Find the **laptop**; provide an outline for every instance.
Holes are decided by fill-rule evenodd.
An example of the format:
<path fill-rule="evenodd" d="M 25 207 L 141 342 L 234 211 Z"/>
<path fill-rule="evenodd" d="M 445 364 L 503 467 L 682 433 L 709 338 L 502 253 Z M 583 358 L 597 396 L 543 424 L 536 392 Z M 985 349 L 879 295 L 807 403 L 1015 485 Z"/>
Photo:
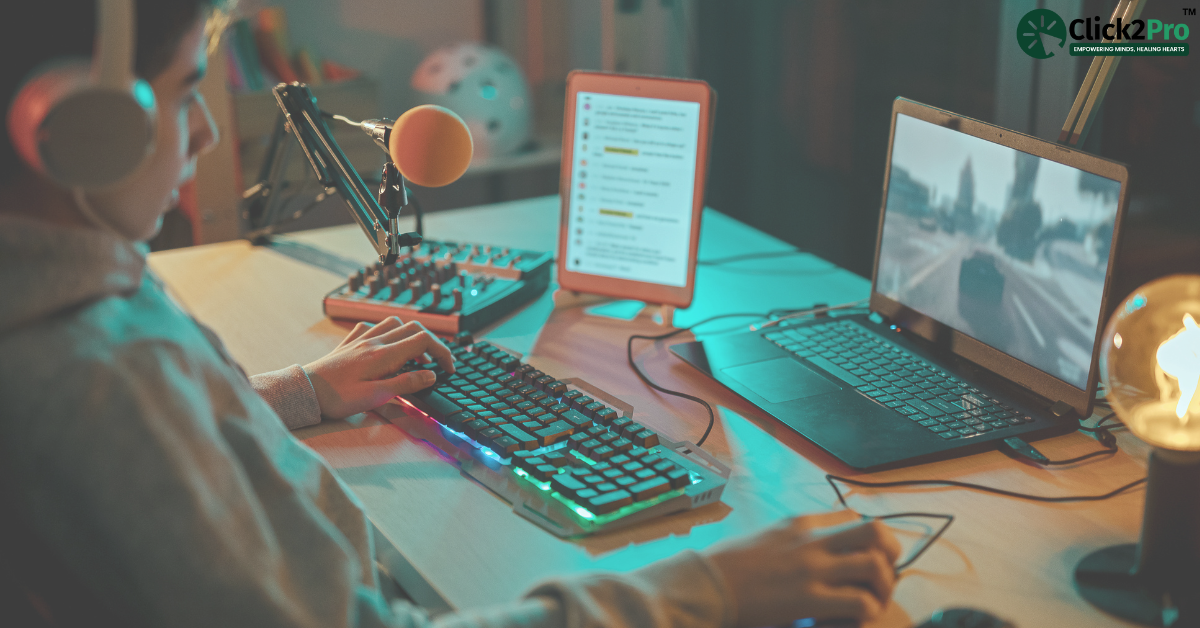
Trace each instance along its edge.
<path fill-rule="evenodd" d="M 1127 202 L 1127 167 L 1065 147 L 902 98 L 895 100 L 868 314 L 808 319 L 671 346 L 673 353 L 750 401 L 855 470 L 877 470 L 960 456 L 995 448 L 1006 438 L 1033 440 L 1069 433 L 1091 414 L 1098 378 L 1097 358 L 1120 224 Z"/>

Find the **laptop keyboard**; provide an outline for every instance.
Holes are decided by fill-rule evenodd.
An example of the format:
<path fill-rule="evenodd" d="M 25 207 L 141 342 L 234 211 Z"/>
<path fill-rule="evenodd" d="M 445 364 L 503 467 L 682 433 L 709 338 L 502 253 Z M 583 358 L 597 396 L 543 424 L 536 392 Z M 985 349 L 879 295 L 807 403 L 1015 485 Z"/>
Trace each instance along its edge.
<path fill-rule="evenodd" d="M 848 321 L 832 321 L 828 323 L 764 333 L 766 339 L 845 382 L 877 403 L 893 410 L 897 416 L 913 421 L 947 440 L 973 437 L 1033 422 L 1033 418 L 982 392 L 977 388 L 920 358 Z"/>

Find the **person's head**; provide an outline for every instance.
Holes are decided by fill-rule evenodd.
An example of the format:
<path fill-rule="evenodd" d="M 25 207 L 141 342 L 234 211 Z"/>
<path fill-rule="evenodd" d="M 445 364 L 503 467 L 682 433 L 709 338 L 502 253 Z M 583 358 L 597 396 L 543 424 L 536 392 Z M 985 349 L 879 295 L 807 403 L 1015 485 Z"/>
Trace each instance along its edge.
<path fill-rule="evenodd" d="M 95 214 L 105 223 L 129 239 L 144 240 L 154 236 L 180 185 L 192 176 L 197 156 L 216 141 L 216 129 L 196 86 L 206 70 L 209 35 L 204 26 L 214 10 L 229 4 L 223 0 L 136 0 L 136 74 L 150 83 L 157 100 L 156 143 L 149 158 L 132 174 L 113 187 L 88 194 L 87 199 Z M 90 59 L 95 41 L 96 0 L 42 0 L 22 6 L 22 19 L 9 19 L 0 28 L 0 99 L 7 117 L 10 102 L 33 72 L 58 59 Z M 43 191 L 48 200 L 64 198 L 67 192 L 56 187 L 22 161 L 13 148 L 6 124 L 0 124 L 0 189 L 23 184 Z"/>

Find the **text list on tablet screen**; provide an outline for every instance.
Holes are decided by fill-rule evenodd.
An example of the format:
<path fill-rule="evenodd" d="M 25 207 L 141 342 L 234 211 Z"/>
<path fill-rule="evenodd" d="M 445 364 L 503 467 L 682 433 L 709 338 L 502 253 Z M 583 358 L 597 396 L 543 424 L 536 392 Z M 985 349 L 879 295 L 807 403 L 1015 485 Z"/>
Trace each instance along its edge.
<path fill-rule="evenodd" d="M 571 172 L 569 221 L 566 268 L 570 271 L 679 287 L 686 286 L 696 167 L 700 103 L 605 94 L 581 92 L 577 94 L 574 135 L 574 161 Z"/>

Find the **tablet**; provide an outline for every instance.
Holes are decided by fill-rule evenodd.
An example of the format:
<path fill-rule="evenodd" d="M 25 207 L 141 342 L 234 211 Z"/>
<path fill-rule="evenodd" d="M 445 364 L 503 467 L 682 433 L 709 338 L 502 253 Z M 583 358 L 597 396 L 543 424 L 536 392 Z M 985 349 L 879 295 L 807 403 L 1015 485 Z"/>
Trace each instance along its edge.
<path fill-rule="evenodd" d="M 703 81 L 575 71 L 568 75 L 560 187 L 562 200 L 558 261 L 558 282 L 562 289 L 683 307 L 691 304 L 716 93 Z"/>

